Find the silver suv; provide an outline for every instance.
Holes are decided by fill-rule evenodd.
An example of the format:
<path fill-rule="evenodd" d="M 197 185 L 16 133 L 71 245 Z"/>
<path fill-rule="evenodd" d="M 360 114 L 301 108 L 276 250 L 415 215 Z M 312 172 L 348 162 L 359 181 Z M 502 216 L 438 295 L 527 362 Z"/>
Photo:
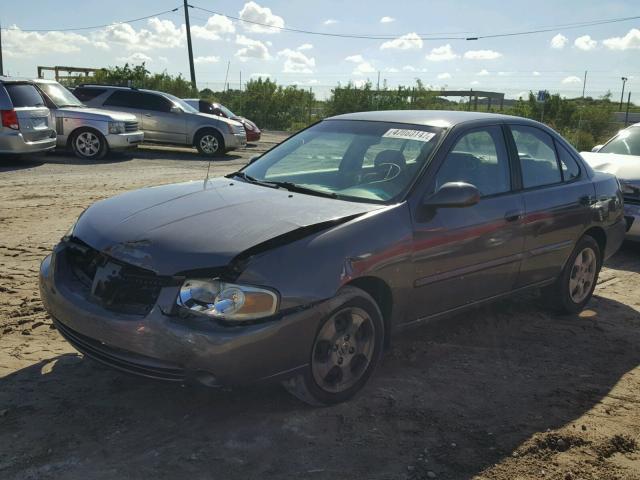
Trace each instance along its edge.
<path fill-rule="evenodd" d="M 38 79 L 33 81 L 40 91 L 55 120 L 57 135 L 57 147 L 62 148 L 70 148 L 78 158 L 90 160 L 101 159 L 111 150 L 121 150 L 135 146 L 143 141 L 144 136 L 143 132 L 139 130 L 137 117 L 133 114 L 128 113 L 89 108 L 82 103 L 66 88 L 54 80 Z"/>
<path fill-rule="evenodd" d="M 56 144 L 56 133 L 50 119 L 50 111 L 45 105 L 42 97 L 31 81 L 7 77 L 0 77 L 0 154 L 21 154 L 41 152 L 54 149 Z"/>
<path fill-rule="evenodd" d="M 132 113 L 136 115 L 143 131 L 145 142 L 169 144 L 184 146 L 195 146 L 202 155 L 214 156 L 246 145 L 246 133 L 242 124 L 232 120 L 202 113 L 175 96 L 162 92 L 132 88 L 101 85 L 82 85 L 73 90 L 74 95 L 87 106 Z"/>

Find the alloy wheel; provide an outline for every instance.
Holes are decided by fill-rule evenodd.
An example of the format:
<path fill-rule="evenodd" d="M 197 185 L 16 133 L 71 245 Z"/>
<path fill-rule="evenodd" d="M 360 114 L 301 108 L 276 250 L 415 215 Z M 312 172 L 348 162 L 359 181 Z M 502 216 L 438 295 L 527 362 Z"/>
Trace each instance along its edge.
<path fill-rule="evenodd" d="M 91 132 L 88 131 L 80 133 L 75 140 L 75 145 L 76 149 L 82 156 L 87 157 L 92 157 L 96 156 L 99 152 L 101 147 L 100 140 L 97 135 Z"/>
<path fill-rule="evenodd" d="M 216 153 L 219 147 L 219 143 L 217 138 L 214 135 L 208 134 L 203 136 L 200 140 L 200 146 L 203 152 L 210 154 Z"/>
<path fill-rule="evenodd" d="M 569 281 L 569 293 L 572 300 L 576 304 L 580 303 L 589 295 L 597 274 L 597 265 L 596 254 L 591 248 L 587 247 L 582 250 L 575 258 L 571 271 Z"/>
<path fill-rule="evenodd" d="M 370 363 L 374 354 L 375 340 L 376 333 L 374 323 L 367 312 L 361 308 L 349 307 L 335 313 L 323 326 L 317 336 L 312 353 L 312 371 L 313 377 L 318 386 L 326 391 L 334 393 L 343 391 L 355 385 L 362 377 Z"/>

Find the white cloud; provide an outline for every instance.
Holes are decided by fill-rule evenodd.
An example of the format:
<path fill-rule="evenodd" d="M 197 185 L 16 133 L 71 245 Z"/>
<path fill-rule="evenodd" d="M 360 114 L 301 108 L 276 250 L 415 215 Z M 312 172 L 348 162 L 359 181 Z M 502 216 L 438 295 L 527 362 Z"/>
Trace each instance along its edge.
<path fill-rule="evenodd" d="M 184 24 L 179 27 L 170 20 L 163 20 L 155 17 L 148 20 L 147 24 L 149 28 L 142 28 L 138 31 L 128 23 L 122 23 L 111 25 L 100 31 L 94 33 L 93 38 L 94 42 L 114 43 L 118 45 L 122 46 L 128 50 L 146 51 L 158 48 L 175 48 L 181 46 L 185 37 L 185 33 Z"/>
<path fill-rule="evenodd" d="M 602 42 L 608 49 L 615 50 L 640 49 L 640 29 L 633 28 L 623 37 L 613 37 L 603 40 Z"/>
<path fill-rule="evenodd" d="M 294 50 L 287 48 L 277 53 L 277 57 L 285 58 L 283 73 L 304 73 L 306 74 L 313 73 L 313 68 L 315 68 L 315 58 L 308 57 L 300 51 Z"/>
<path fill-rule="evenodd" d="M 536 71 L 533 71 L 532 74 L 534 76 L 539 76 L 541 75 L 540 72 Z"/>
<path fill-rule="evenodd" d="M 13 25 L 3 32 L 3 52 L 8 57 L 31 56 L 37 54 L 52 52 L 66 54 L 80 51 L 82 47 L 88 46 L 95 43 L 82 35 L 74 33 L 52 31 L 43 33 L 35 32 L 25 32 Z"/>
<path fill-rule="evenodd" d="M 463 56 L 465 59 L 472 60 L 493 60 L 502 57 L 502 54 L 499 52 L 491 50 L 470 50 L 465 52 Z"/>
<path fill-rule="evenodd" d="M 559 33 L 553 37 L 550 42 L 551 48 L 558 49 L 562 49 L 565 47 L 568 42 L 568 38 L 561 34 Z"/>
<path fill-rule="evenodd" d="M 356 63 L 360 63 L 364 61 L 364 59 L 362 55 L 358 54 L 354 55 L 348 56 L 344 59 L 347 61 Z"/>
<path fill-rule="evenodd" d="M 120 57 L 116 58 L 116 60 L 123 63 L 138 64 L 147 63 L 152 62 L 152 58 L 144 53 L 138 52 L 130 55 L 126 57 Z"/>
<path fill-rule="evenodd" d="M 515 99 L 520 99 L 525 100 L 529 98 L 530 91 L 522 91 L 515 95 Z"/>
<path fill-rule="evenodd" d="M 575 47 L 581 50 L 585 51 L 589 51 L 594 49 L 597 45 L 597 41 L 593 40 L 589 35 L 584 35 L 577 38 L 574 42 Z"/>
<path fill-rule="evenodd" d="M 381 50 L 390 49 L 406 50 L 413 49 L 421 49 L 423 45 L 423 40 L 414 32 L 412 32 L 401 36 L 392 40 L 383 43 L 380 48 Z"/>
<path fill-rule="evenodd" d="M 476 80 L 473 81 L 472 82 L 471 80 L 470 85 L 475 86 L 480 84 L 480 82 Z"/>
<path fill-rule="evenodd" d="M 219 62 L 220 58 L 221 57 L 215 56 L 199 56 L 194 59 L 194 63 L 197 64 L 210 64 Z"/>
<path fill-rule="evenodd" d="M 370 73 L 376 72 L 376 70 L 370 62 L 365 60 L 361 54 L 356 54 L 345 57 L 345 61 L 352 62 L 356 64 L 356 66 L 352 73 L 355 75 L 364 75 Z"/>
<path fill-rule="evenodd" d="M 305 43 L 296 48 L 296 50 L 300 51 L 309 50 L 314 48 L 312 44 L 308 43 Z"/>
<path fill-rule="evenodd" d="M 267 60 L 271 58 L 267 46 L 261 41 L 252 39 L 242 35 L 237 35 L 235 42 L 238 45 L 242 47 L 234 54 L 242 61 L 246 61 L 251 58 L 254 58 L 263 60 Z"/>
<path fill-rule="evenodd" d="M 582 79 L 576 76 L 568 76 L 561 81 L 562 84 L 577 84 L 582 83 Z"/>
<path fill-rule="evenodd" d="M 376 70 L 370 62 L 364 61 L 364 62 L 357 64 L 356 68 L 353 70 L 353 74 L 356 75 L 363 75 L 376 72 Z"/>
<path fill-rule="evenodd" d="M 392 17 L 388 16 L 384 16 L 380 19 L 380 23 L 391 23 L 396 21 L 396 19 Z"/>
<path fill-rule="evenodd" d="M 455 59 L 459 57 L 453 50 L 450 44 L 447 44 L 442 46 L 434 48 L 431 51 L 425 58 L 430 61 L 446 61 Z"/>
<path fill-rule="evenodd" d="M 500 71 L 496 73 L 499 75 L 497 76 L 507 76 L 511 75 L 511 72 L 504 71 Z"/>
<path fill-rule="evenodd" d="M 353 81 L 353 86 L 357 88 L 362 88 L 366 86 L 368 80 L 360 79 L 358 80 Z"/>
<path fill-rule="evenodd" d="M 440 80 L 451 79 L 452 77 L 450 73 L 445 72 L 445 73 L 438 74 L 437 77 Z"/>
<path fill-rule="evenodd" d="M 305 85 L 309 86 L 314 85 L 316 85 L 320 82 L 316 79 L 310 79 L 306 80 L 297 80 L 291 83 L 298 85 Z"/>
<path fill-rule="evenodd" d="M 487 76 L 491 74 L 485 69 L 480 70 L 482 71 L 477 72 L 476 76 Z"/>
<path fill-rule="evenodd" d="M 385 69 L 386 72 L 391 73 L 397 73 L 400 71 L 397 68 L 393 67 L 389 67 Z"/>
<path fill-rule="evenodd" d="M 416 71 L 416 68 L 414 66 L 410 65 L 406 65 L 402 67 L 402 69 L 403 71 L 414 72 Z"/>
<path fill-rule="evenodd" d="M 268 26 L 257 25 L 248 23 L 243 23 L 244 28 L 255 33 L 278 33 L 280 28 L 284 27 L 285 23 L 283 18 L 273 13 L 270 8 L 261 6 L 253 1 L 248 1 L 239 13 L 240 18 L 243 20 L 268 25 Z"/>
<path fill-rule="evenodd" d="M 222 34 L 234 34 L 236 30 L 231 20 L 222 15 L 216 14 L 209 17 L 207 21 L 203 26 L 193 25 L 191 28 L 192 35 L 197 38 L 208 40 L 218 40 Z"/>
<path fill-rule="evenodd" d="M 253 78 L 270 78 L 272 75 L 269 73 L 254 73 L 250 75 L 252 79 Z"/>
<path fill-rule="evenodd" d="M 334 19 L 328 19 L 324 21 L 323 24 L 328 26 L 329 25 L 333 25 L 338 23 L 338 21 Z"/>
<path fill-rule="evenodd" d="M 159 56 L 158 59 L 160 61 L 163 63 L 167 64 L 169 63 L 169 59 L 167 57 L 163 56 Z"/>

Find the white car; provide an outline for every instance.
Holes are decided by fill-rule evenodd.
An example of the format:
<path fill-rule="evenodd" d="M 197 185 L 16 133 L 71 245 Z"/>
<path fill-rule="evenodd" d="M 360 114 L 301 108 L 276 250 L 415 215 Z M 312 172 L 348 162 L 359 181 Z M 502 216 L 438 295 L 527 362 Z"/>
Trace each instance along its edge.
<path fill-rule="evenodd" d="M 603 145 L 596 145 L 591 152 L 581 152 L 582 156 L 593 169 L 613 174 L 617 176 L 621 183 L 625 203 L 624 210 L 627 223 L 627 238 L 636 241 L 640 241 L 640 123 L 636 123 L 621 131 Z"/>

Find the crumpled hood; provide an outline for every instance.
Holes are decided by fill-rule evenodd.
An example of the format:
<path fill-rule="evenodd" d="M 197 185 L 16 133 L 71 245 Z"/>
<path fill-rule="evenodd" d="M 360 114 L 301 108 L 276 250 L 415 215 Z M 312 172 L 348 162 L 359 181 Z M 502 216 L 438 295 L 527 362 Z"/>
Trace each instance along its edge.
<path fill-rule="evenodd" d="M 607 153 L 587 152 L 581 152 L 581 155 L 590 166 L 595 170 L 613 174 L 623 180 L 636 181 L 640 181 L 640 157 L 638 156 Z"/>
<path fill-rule="evenodd" d="M 381 208 L 381 205 L 351 202 L 295 193 L 222 178 L 207 181 L 199 181 L 140 189 L 98 202 L 88 208 L 78 221 L 73 235 L 90 246 L 122 261 L 152 270 L 161 275 L 172 275 L 184 271 L 227 266 L 231 260 L 243 251 L 281 235 L 324 222 L 335 221 Z"/>
<path fill-rule="evenodd" d="M 137 121 L 137 117 L 133 114 L 124 112 L 120 112 L 95 108 L 83 107 L 76 108 L 74 107 L 63 107 L 56 109 L 56 116 L 61 116 L 64 118 L 69 118 L 106 121 Z"/>

